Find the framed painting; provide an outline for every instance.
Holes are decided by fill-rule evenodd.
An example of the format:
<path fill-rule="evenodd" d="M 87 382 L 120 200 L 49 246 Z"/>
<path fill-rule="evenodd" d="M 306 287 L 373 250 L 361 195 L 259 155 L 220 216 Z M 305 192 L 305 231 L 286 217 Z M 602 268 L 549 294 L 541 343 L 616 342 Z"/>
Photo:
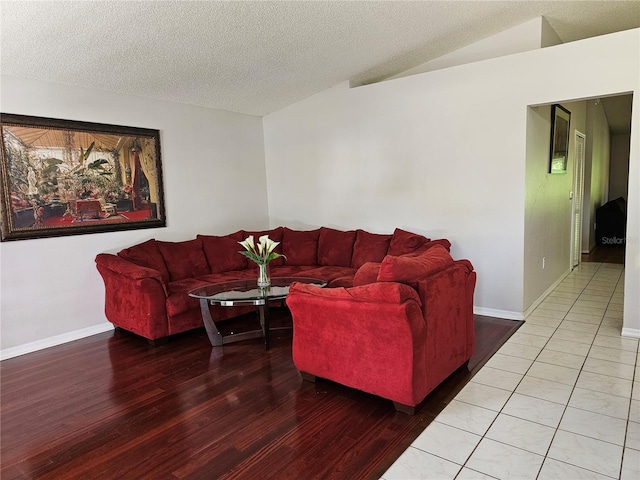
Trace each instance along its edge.
<path fill-rule="evenodd" d="M 570 121 L 571 113 L 560 105 L 556 104 L 552 105 L 551 116 L 551 124 L 549 174 L 567 174 L 569 146 Z"/>
<path fill-rule="evenodd" d="M 2 241 L 160 227 L 166 227 L 159 130 L 55 119 L 0 113 L 1 145 L 0 185 L 1 207 L 0 224 Z"/>

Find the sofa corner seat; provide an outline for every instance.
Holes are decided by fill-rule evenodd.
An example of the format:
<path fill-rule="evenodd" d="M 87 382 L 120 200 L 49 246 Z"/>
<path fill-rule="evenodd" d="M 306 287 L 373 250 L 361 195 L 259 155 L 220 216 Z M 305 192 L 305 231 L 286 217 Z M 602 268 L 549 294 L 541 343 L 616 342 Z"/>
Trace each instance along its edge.
<path fill-rule="evenodd" d="M 237 243 L 250 235 L 257 237 L 266 234 L 279 243 L 276 251 L 287 256 L 271 261 L 270 266 L 271 276 L 299 276 L 319 278 L 327 282 L 330 287 L 350 287 L 359 269 L 364 263 L 381 263 L 389 251 L 404 255 L 414 253 L 429 246 L 432 242 L 424 236 L 396 229 L 393 234 L 375 234 L 360 230 L 342 231 L 325 227 L 307 231 L 279 227 L 263 231 L 240 230 L 231 234 L 219 236 L 199 234 L 196 238 L 177 242 L 170 242 L 151 239 L 124 249 L 116 254 L 102 253 L 95 257 L 96 266 L 105 284 L 105 316 L 115 326 L 154 341 L 203 326 L 199 300 L 187 296 L 190 290 L 206 284 L 257 277 L 257 266 L 238 253 L 242 247 Z M 254 311 L 253 306 L 225 308 L 211 308 L 213 321 L 221 321 Z"/>

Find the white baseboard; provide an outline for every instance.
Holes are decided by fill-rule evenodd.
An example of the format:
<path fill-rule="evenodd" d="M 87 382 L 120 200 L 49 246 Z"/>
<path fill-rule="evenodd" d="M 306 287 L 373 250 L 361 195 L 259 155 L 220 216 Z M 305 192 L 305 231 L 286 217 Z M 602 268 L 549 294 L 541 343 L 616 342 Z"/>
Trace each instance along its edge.
<path fill-rule="evenodd" d="M 474 313 L 480 315 L 484 315 L 492 317 L 509 319 L 514 320 L 525 320 L 553 290 L 571 273 L 571 270 L 567 270 L 564 274 L 549 287 L 537 298 L 527 310 L 523 312 L 507 311 L 474 306 Z"/>
<path fill-rule="evenodd" d="M 523 312 L 508 311 L 474 306 L 474 314 L 492 317 L 513 320 L 524 320 Z"/>
<path fill-rule="evenodd" d="M 639 338 L 640 338 L 640 329 L 628 328 L 623 328 L 621 334 L 622 337 Z"/>
<path fill-rule="evenodd" d="M 540 295 L 524 313 L 524 318 L 526 319 L 555 288 L 571 273 L 571 270 L 567 270 L 564 274 L 549 287 L 544 291 L 542 295 Z"/>
<path fill-rule="evenodd" d="M 6 349 L 0 350 L 0 361 L 26 354 L 58 345 L 108 331 L 114 328 L 113 323 L 105 322 L 98 325 L 93 326 L 36 341 Z"/>

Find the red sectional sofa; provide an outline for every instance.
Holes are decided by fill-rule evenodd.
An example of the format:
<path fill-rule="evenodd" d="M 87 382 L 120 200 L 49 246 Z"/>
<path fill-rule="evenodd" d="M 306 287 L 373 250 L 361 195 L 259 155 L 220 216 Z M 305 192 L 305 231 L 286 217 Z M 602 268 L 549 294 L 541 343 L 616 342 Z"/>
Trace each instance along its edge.
<path fill-rule="evenodd" d="M 210 283 L 257 277 L 257 266 L 238 252 L 243 248 L 237 243 L 252 234 L 256 238 L 265 234 L 275 241 L 281 242 L 276 251 L 287 256 L 270 262 L 271 276 L 301 276 L 321 278 L 327 282 L 329 287 L 352 287 L 355 277 L 364 277 L 371 268 L 370 264 L 382 262 L 387 255 L 400 256 L 419 253 L 435 245 L 443 245 L 447 250 L 451 244 L 446 240 L 431 240 L 421 235 L 397 229 L 391 234 L 373 234 L 363 230 L 341 231 L 324 227 L 308 231 L 293 230 L 284 226 L 265 231 L 240 231 L 224 236 L 198 235 L 195 239 L 179 242 L 151 240 L 122 250 L 115 255 L 106 253 L 98 254 L 95 261 L 105 285 L 105 311 L 107 319 L 116 326 L 141 336 L 153 343 L 166 337 L 203 326 L 198 300 L 186 295 L 191 289 Z M 213 321 L 223 320 L 253 311 L 252 307 L 212 308 Z"/>
<path fill-rule="evenodd" d="M 294 327 L 292 352 L 294 364 L 306 380 L 315 381 L 315 377 L 325 378 L 393 401 L 399 411 L 413 414 L 416 406 L 440 383 L 471 358 L 475 345 L 473 303 L 476 275 L 470 262 L 466 260 L 454 261 L 445 247 L 437 245 L 427 250 L 398 256 L 386 255 L 381 263 L 367 263 L 356 272 L 353 287 L 326 289 L 300 283 L 293 283 L 286 301 L 292 315 Z"/>

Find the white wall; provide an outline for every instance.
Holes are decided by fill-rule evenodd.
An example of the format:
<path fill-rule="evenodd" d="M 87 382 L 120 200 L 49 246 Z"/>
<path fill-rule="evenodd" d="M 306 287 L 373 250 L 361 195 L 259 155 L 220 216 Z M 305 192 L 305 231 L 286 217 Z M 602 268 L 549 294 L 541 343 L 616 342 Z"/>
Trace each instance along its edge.
<path fill-rule="evenodd" d="M 471 258 L 479 275 L 476 298 L 476 306 L 497 311 L 502 316 L 518 315 L 522 310 L 522 280 L 523 182 L 510 180 L 524 177 L 524 163 L 513 160 L 524 153 L 526 107 L 498 94 L 502 88 L 490 82 L 484 73 L 476 76 L 477 84 L 467 82 L 479 64 L 455 67 L 455 76 L 448 69 L 349 90 L 344 84 L 264 118 L 265 142 L 271 223 L 289 223 L 303 219 L 311 225 L 332 225 L 342 228 L 364 228 L 372 231 L 391 232 L 396 226 L 423 233 L 433 238 L 446 237 L 452 241 L 454 256 Z M 519 135 L 505 134 L 505 122 L 521 126 Z M 308 198 L 304 201 L 291 202 L 290 198 Z"/>
<path fill-rule="evenodd" d="M 619 197 L 627 198 L 629 171 L 629 160 L 630 134 L 619 134 L 611 136 L 611 145 L 609 187 L 609 199 L 613 200 Z"/>
<path fill-rule="evenodd" d="M 166 102 L 12 78 L 1 77 L 1 112 L 160 129 L 167 219 L 167 228 L 5 242 L 0 244 L 0 304 L 2 357 L 9 356 L 110 328 L 104 314 L 104 287 L 93 262 L 97 253 L 117 250 L 150 238 L 165 240 L 187 240 L 199 233 L 225 234 L 240 228 L 262 228 L 268 226 L 268 217 L 262 123 L 261 118 Z"/>
<path fill-rule="evenodd" d="M 566 174 L 552 175 L 548 173 L 549 161 L 551 118 L 551 106 L 532 107 L 528 109 L 525 190 L 524 274 L 524 297 L 523 306 L 525 311 L 529 309 L 551 288 L 558 279 L 567 274 L 570 268 L 571 242 L 571 224 L 572 206 L 571 193 L 573 186 L 575 143 L 575 131 L 586 133 L 586 102 L 561 103 L 571 113 L 570 124 L 569 149 L 570 155 Z"/>
<path fill-rule="evenodd" d="M 545 17 L 541 17 L 541 47 L 546 47 L 558 45 L 563 43 L 556 31 L 553 28 L 546 19 Z"/>
<path fill-rule="evenodd" d="M 633 97 L 631 135 L 629 171 L 627 225 L 626 239 L 625 272 L 624 323 L 622 334 L 629 336 L 640 337 L 640 295 L 637 294 L 640 290 L 640 96 L 636 87 Z"/>
<path fill-rule="evenodd" d="M 453 242 L 453 256 L 470 258 L 479 274 L 475 299 L 476 311 L 518 318 L 524 311 L 524 245 L 526 126 L 528 106 L 546 104 L 640 90 L 640 29 L 620 33 L 401 78 L 350 90 L 345 83 L 268 116 L 263 119 L 271 225 L 296 222 L 389 232 L 397 225 L 435 237 L 446 236 Z M 637 241 L 626 250 L 633 263 L 627 265 L 627 289 L 631 292 L 640 290 L 640 249 Z M 640 302 L 628 294 L 625 300 L 625 326 L 634 325 L 640 334 Z M 629 194 L 630 216 L 638 215 L 638 175 Z M 637 126 L 632 139 L 630 177 L 638 161 Z M 633 108 L 634 122 L 638 125 L 638 108 Z"/>

